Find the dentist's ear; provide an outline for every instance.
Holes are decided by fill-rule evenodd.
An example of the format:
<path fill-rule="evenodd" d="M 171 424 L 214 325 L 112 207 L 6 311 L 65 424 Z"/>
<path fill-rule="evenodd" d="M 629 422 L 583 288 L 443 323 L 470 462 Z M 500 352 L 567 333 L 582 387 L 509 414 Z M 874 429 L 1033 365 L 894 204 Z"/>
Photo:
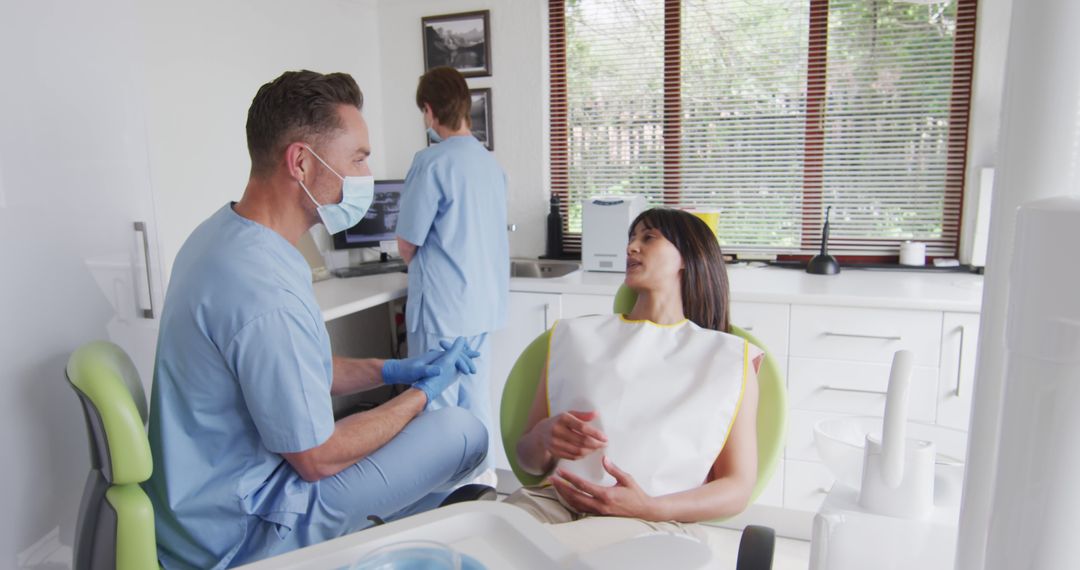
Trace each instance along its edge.
<path fill-rule="evenodd" d="M 305 176 L 311 161 L 310 153 L 304 143 L 300 142 L 295 142 L 288 145 L 285 150 L 284 155 L 285 165 L 290 177 L 296 180 L 306 180 Z"/>

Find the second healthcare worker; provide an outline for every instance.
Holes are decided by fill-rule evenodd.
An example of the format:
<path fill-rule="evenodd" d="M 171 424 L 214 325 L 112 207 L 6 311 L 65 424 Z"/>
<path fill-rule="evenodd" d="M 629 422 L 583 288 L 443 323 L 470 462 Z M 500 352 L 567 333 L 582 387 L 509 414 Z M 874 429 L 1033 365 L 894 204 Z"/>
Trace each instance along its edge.
<path fill-rule="evenodd" d="M 491 431 L 494 422 L 490 392 L 488 334 L 505 325 L 509 279 L 509 259 L 506 229 L 506 176 L 492 154 L 470 133 L 471 96 L 463 76 L 454 68 L 442 67 L 430 70 L 420 77 L 415 102 L 422 112 L 432 140 L 441 141 L 417 153 L 406 178 L 397 227 L 399 249 L 409 268 L 406 320 L 410 355 L 421 355 L 459 336 L 465 336 L 468 347 L 482 355 L 475 360 L 476 374 L 463 377 L 427 404 L 429 410 L 457 405 L 473 413 Z M 498 442 L 489 437 L 489 455 L 478 472 L 477 482 L 495 485 L 490 452 Z"/>

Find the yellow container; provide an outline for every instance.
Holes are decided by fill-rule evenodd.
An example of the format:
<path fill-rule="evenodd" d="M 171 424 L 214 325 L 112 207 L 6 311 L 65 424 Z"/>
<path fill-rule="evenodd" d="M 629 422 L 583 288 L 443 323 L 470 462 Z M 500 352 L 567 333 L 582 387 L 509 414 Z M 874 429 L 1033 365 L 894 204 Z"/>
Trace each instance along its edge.
<path fill-rule="evenodd" d="M 715 210 L 687 210 L 692 214 L 705 222 L 714 234 L 718 236 L 718 231 L 720 212 Z"/>

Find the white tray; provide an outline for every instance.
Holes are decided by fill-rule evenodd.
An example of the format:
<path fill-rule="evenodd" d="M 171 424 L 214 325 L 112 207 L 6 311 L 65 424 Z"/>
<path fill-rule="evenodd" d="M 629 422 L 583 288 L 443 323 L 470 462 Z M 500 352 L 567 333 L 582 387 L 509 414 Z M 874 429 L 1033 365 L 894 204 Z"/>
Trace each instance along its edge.
<path fill-rule="evenodd" d="M 274 570 L 291 569 L 328 570 L 346 568 L 374 549 L 392 543 L 411 540 L 431 540 L 440 542 L 474 558 L 490 569 L 548 570 L 562 566 L 572 553 L 540 523 L 518 508 L 493 501 L 477 501 L 457 504 L 441 508 L 241 567 L 245 570 Z"/>

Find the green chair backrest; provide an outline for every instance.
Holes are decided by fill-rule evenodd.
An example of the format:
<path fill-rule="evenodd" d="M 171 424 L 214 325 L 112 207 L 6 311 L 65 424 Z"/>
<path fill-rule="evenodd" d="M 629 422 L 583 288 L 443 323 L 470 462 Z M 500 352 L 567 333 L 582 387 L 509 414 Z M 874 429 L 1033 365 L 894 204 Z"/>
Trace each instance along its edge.
<path fill-rule="evenodd" d="M 75 570 L 94 569 L 138 570 L 157 567 L 153 509 L 149 499 L 139 484 L 148 479 L 152 471 L 152 458 L 145 426 L 147 414 L 146 398 L 135 367 L 125 352 L 114 344 L 100 341 L 86 344 L 75 351 L 69 359 L 66 370 L 67 379 L 79 398 L 87 425 L 91 458 L 91 469 L 87 479 L 77 521 L 74 566 Z"/>
<path fill-rule="evenodd" d="M 541 334 L 524 349 L 509 374 L 501 399 L 500 422 L 504 449 L 514 473 L 523 485 L 534 485 L 540 483 L 544 477 L 530 474 L 518 465 L 515 446 L 524 431 L 532 403 L 547 357 L 551 330 Z M 765 351 L 765 357 L 758 375 L 759 397 L 757 420 L 758 463 L 757 479 L 750 502 L 757 498 L 768 484 L 781 458 L 786 430 L 787 410 L 785 382 L 781 369 L 766 347 L 752 335 L 743 330 L 733 326 L 732 333 L 743 338 Z M 636 299 L 636 294 L 623 284 L 615 295 L 614 313 L 630 313 Z"/>

